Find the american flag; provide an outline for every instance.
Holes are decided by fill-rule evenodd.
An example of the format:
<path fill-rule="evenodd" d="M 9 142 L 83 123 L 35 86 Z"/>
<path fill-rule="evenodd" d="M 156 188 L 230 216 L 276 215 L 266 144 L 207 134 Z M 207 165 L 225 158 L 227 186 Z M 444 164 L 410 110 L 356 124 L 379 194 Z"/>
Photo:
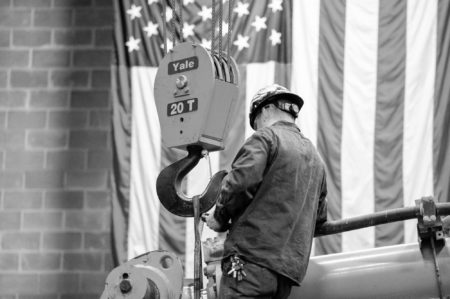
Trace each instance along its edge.
<path fill-rule="evenodd" d="M 202 193 L 212 172 L 228 169 L 239 147 L 252 132 L 247 119 L 250 99 L 259 88 L 272 83 L 278 83 L 301 95 L 305 102 L 297 123 L 304 133 L 317 147 L 326 165 L 328 180 L 329 220 L 336 220 L 414 204 L 415 199 L 431 195 L 439 202 L 449 202 L 450 154 L 450 0 L 233 0 L 230 20 L 228 16 L 229 1 L 223 3 L 223 46 L 227 49 L 228 27 L 231 22 L 230 53 L 237 61 L 240 71 L 240 92 L 224 151 L 212 153 L 187 176 L 187 195 Z M 113 218 L 114 250 L 118 261 L 123 261 L 148 251 L 162 249 L 173 251 L 185 261 L 186 277 L 192 277 L 194 220 L 172 215 L 161 206 L 156 194 L 156 178 L 162 168 L 183 157 L 185 153 L 167 148 L 161 141 L 161 133 L 153 95 L 154 80 L 159 62 L 164 55 L 163 25 L 165 21 L 168 48 L 182 40 L 211 47 L 213 11 L 218 14 L 218 0 L 214 9 L 211 1 L 201 0 L 168 1 L 165 16 L 161 0 L 116 0 L 116 58 L 113 75 L 113 144 L 115 156 Z M 416 241 L 415 220 L 368 228 L 315 239 L 315 254 L 334 253 Z M 212 232 L 205 232 L 204 236 L 212 236 Z M 176 15 L 173 19 L 174 2 Z"/>

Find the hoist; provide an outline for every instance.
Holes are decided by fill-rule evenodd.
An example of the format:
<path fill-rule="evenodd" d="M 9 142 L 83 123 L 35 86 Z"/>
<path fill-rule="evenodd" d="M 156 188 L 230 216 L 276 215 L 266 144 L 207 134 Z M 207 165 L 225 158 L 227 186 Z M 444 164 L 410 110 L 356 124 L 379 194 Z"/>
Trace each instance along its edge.
<path fill-rule="evenodd" d="M 239 74 L 237 64 L 230 55 L 231 35 L 231 16 L 233 1 L 229 0 L 227 51 L 222 50 L 222 24 L 223 0 L 218 0 L 219 14 L 216 14 L 216 0 L 212 0 L 212 12 L 211 49 L 207 49 L 201 45 L 195 43 L 182 40 L 183 32 L 182 8 L 180 4 L 180 14 L 176 13 L 175 1 L 172 0 L 172 36 L 173 48 L 168 51 L 160 63 L 155 80 L 154 94 L 160 123 L 163 143 L 168 147 L 183 149 L 189 151 L 187 156 L 163 169 L 157 179 L 157 194 L 163 206 L 172 213 L 184 217 L 194 217 L 195 230 L 194 283 L 195 298 L 199 298 L 202 287 L 201 234 L 203 225 L 200 219 L 201 214 L 212 208 L 216 201 L 222 180 L 226 176 L 226 171 L 220 171 L 214 175 L 203 193 L 190 198 L 183 193 L 182 184 L 183 179 L 206 153 L 224 149 L 228 127 L 232 118 L 233 106 L 236 102 L 238 97 Z M 175 32 L 175 20 L 178 20 L 181 43 L 176 44 L 177 40 Z M 167 42 L 165 21 L 164 23 L 164 51 L 167 51 Z M 218 18 L 219 28 L 217 43 L 215 36 L 216 18 Z M 166 4 L 163 0 L 163 20 L 166 14 Z"/>

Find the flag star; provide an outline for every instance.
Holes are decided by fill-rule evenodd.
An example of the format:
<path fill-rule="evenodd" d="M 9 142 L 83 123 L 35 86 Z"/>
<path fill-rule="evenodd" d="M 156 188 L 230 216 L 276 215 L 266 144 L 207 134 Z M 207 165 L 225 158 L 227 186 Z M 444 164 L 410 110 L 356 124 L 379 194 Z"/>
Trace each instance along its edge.
<path fill-rule="evenodd" d="M 237 40 L 233 42 L 233 45 L 237 46 L 239 51 L 240 51 L 245 48 L 249 48 L 249 42 L 248 44 L 249 38 L 249 36 L 244 36 L 240 34 L 238 34 L 238 38 Z"/>
<path fill-rule="evenodd" d="M 173 42 L 171 40 L 167 39 L 167 49 L 168 51 L 172 49 L 173 47 Z M 161 49 L 164 49 L 164 43 L 163 43 L 160 45 Z"/>
<path fill-rule="evenodd" d="M 272 9 L 272 12 L 282 11 L 283 10 L 282 5 L 283 0 L 272 0 L 272 2 L 267 6 Z"/>
<path fill-rule="evenodd" d="M 272 29 L 271 32 L 271 34 L 269 38 L 272 44 L 272 46 L 274 46 L 278 44 L 281 44 L 281 33 L 276 31 L 277 30 Z"/>
<path fill-rule="evenodd" d="M 211 49 L 211 40 L 208 40 L 203 38 L 201 44 L 201 46 L 205 47 L 203 48 Z"/>
<path fill-rule="evenodd" d="M 222 36 L 226 36 L 226 35 L 228 32 L 228 22 L 227 24 L 224 20 L 222 23 Z M 219 27 L 217 27 L 216 30 L 217 34 L 219 31 Z"/>
<path fill-rule="evenodd" d="M 202 6 L 202 10 L 198 12 L 198 15 L 202 17 L 202 21 L 204 22 L 212 18 L 212 8 L 208 8 L 207 6 Z"/>
<path fill-rule="evenodd" d="M 183 0 L 183 4 L 186 5 L 193 3 L 194 3 L 194 0 Z"/>
<path fill-rule="evenodd" d="M 251 26 L 255 27 L 256 32 L 258 32 L 262 29 L 266 29 L 267 28 L 266 23 L 267 18 L 265 17 L 261 17 L 257 16 L 256 15 L 255 20 L 251 25 Z"/>
<path fill-rule="evenodd" d="M 166 22 L 169 22 L 172 18 L 173 14 L 172 16 L 172 9 L 170 7 L 166 7 Z"/>
<path fill-rule="evenodd" d="M 237 13 L 239 17 L 241 17 L 245 15 L 248 15 L 249 13 L 248 6 L 249 8 L 249 3 L 245 3 L 239 2 L 238 1 L 237 6 L 233 11 Z"/>
<path fill-rule="evenodd" d="M 158 33 L 158 29 L 157 31 L 158 26 L 159 25 L 151 22 L 148 22 L 146 27 L 143 28 L 143 32 L 144 30 L 147 34 L 147 37 L 151 37 L 153 35 L 157 35 Z"/>
<path fill-rule="evenodd" d="M 189 24 L 185 22 L 183 24 L 183 37 L 186 38 L 194 35 L 194 31 L 195 25 L 193 24 Z"/>
<path fill-rule="evenodd" d="M 131 35 L 129 39 L 126 43 L 127 48 L 128 46 L 128 52 L 130 52 L 130 53 L 135 50 L 139 50 L 139 44 L 141 41 L 140 39 L 136 39 L 132 36 Z"/>
<path fill-rule="evenodd" d="M 131 18 L 131 20 L 134 20 L 136 18 L 140 18 L 141 16 L 141 11 L 142 7 L 141 6 L 137 6 L 134 4 L 132 4 L 131 8 L 127 10 L 127 14 L 129 14 Z"/>
<path fill-rule="evenodd" d="M 157 3 L 159 1 L 157 0 L 148 0 L 148 5 L 150 5 L 154 3 Z"/>

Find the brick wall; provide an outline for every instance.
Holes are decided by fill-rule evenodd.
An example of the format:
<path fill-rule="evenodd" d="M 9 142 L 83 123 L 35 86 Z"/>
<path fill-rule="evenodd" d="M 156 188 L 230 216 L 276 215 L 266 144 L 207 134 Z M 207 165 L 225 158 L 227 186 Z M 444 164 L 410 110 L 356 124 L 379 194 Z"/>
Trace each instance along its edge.
<path fill-rule="evenodd" d="M 112 268 L 109 240 L 109 177 L 111 166 L 110 127 L 110 105 L 109 96 L 113 17 L 112 0 L 0 0 L 0 247 L 0 298 L 16 299 L 35 298 L 57 299 L 82 298 L 98 298 L 102 291 L 107 273 Z"/>

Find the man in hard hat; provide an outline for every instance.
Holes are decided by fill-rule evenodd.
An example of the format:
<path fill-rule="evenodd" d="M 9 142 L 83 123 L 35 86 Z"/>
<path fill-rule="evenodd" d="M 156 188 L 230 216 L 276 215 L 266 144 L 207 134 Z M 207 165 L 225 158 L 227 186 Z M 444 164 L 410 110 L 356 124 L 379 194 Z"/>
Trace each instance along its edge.
<path fill-rule="evenodd" d="M 212 229 L 219 232 L 229 230 L 225 241 L 222 265 L 223 274 L 218 298 L 288 298 L 292 285 L 299 285 L 304 277 L 309 260 L 312 242 L 316 225 L 325 222 L 327 215 L 326 198 L 326 178 L 324 166 L 315 148 L 294 123 L 303 104 L 303 99 L 283 87 L 275 84 L 262 89 L 252 98 L 250 110 L 250 125 L 256 132 L 246 140 L 233 161 L 231 170 L 223 181 L 215 211 L 205 215 L 206 224 Z"/>

